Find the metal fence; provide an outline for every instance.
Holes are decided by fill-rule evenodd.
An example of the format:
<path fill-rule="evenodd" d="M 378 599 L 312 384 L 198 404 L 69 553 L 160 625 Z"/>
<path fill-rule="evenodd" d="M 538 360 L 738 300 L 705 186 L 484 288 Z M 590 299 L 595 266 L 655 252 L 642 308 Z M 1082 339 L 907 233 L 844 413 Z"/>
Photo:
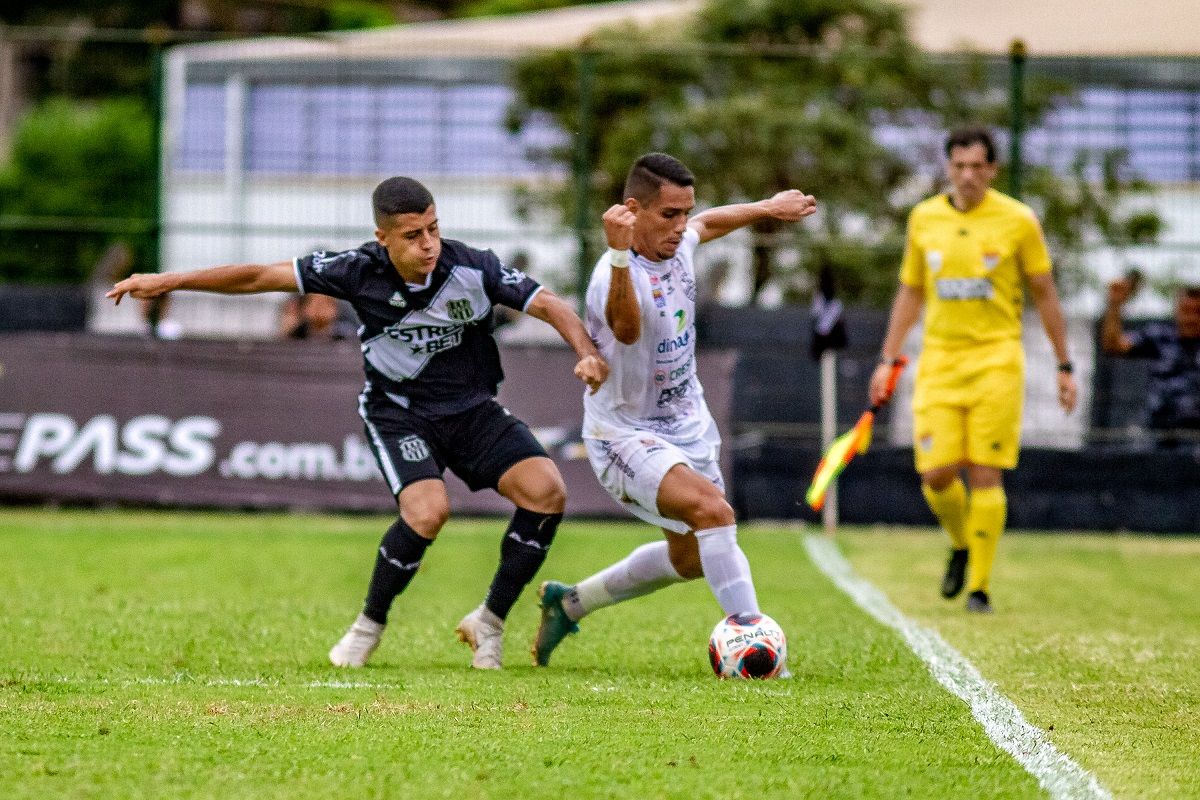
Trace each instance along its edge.
<path fill-rule="evenodd" d="M 20 84 L 11 74 L 23 64 L 25 88 L 88 100 L 112 91 L 140 93 L 155 116 L 158 138 L 158 214 L 136 219 L 9 213 L 0 199 L 0 251 L 31 253 L 34 259 L 84 259 L 101 285 L 115 270 L 179 270 L 229 262 L 282 260 L 317 249 L 342 249 L 372 238 L 369 191 L 382 176 L 407 173 L 425 182 L 437 196 L 444 235 L 496 250 L 565 294 L 573 294 L 600 246 L 595 216 L 599 188 L 585 149 L 611 121 L 604 118 L 593 89 L 596 49 L 577 53 L 578 130 L 565 131 L 548 114 L 534 114 L 513 130 L 514 56 L 489 55 L 486 47 L 423 57 L 369 55 L 309 38 L 189 43 L 165 32 L 74 31 L 8 28 L 0 32 L 2 115 L 10 126 L 19 124 Z M 1172 285 L 1200 279 L 1200 59 L 1026 58 L 941 57 L 939 67 L 979 77 L 971 91 L 1001 110 L 1017 98 L 1000 129 L 1010 161 L 1005 184 L 1025 187 L 1035 208 L 1041 201 L 1031 189 L 1039 168 L 1063 179 L 1066 202 L 1107 201 L 1105 159 L 1120 153 L 1114 175 L 1134 187 L 1118 196 L 1122 213 L 1154 216 L 1162 223 L 1150 236 L 1102 236 L 1090 227 L 1057 259 L 1069 267 L 1063 288 L 1084 382 L 1091 381 L 1095 339 L 1092 323 L 1101 310 L 1104 282 L 1136 266 L 1150 278 L 1128 311 L 1135 316 L 1167 316 Z M 179 296 L 170 312 L 189 336 L 240 338 L 276 337 L 281 299 Z M 937 182 L 943 128 L 932 114 L 880 115 L 875 140 L 910 164 L 913 177 L 904 187 L 913 201 Z M 753 249 L 765 239 L 745 233 L 705 248 L 699 267 L 711 301 L 735 306 L 746 302 L 754 287 Z M 144 64 L 144 81 L 108 87 L 68 75 L 39 75 L 24 50 L 49 47 L 72 48 L 98 59 L 104 53 Z M 1105 423 L 1089 410 L 1065 426 L 1052 414 L 1053 398 L 1030 396 L 1030 442 L 1078 447 L 1094 438 L 1087 425 Z M 762 305 L 802 298 L 810 282 L 804 241 L 783 241 L 781 277 L 758 295 Z M 145 324 L 134 303 L 117 308 L 95 301 L 87 325 L 98 332 L 136 332 Z M 699 53 L 713 68 L 791 55 L 723 47 Z M 898 244 L 863 235 L 861 248 L 885 264 Z M 869 276 L 883 286 L 895 285 L 893 266 Z M 506 336 L 535 336 L 539 326 L 518 325 Z M 131 244 L 123 259 L 111 249 L 119 241 Z M 646 150 L 656 146 L 656 133 L 648 131 Z"/>
<path fill-rule="evenodd" d="M 9 133 L 19 123 L 20 87 L 87 99 L 109 92 L 142 93 L 162 128 L 159 216 L 140 220 L 8 213 L 0 206 L 0 235 L 9 236 L 99 237 L 87 255 L 136 229 L 164 237 L 158 252 L 164 269 L 190 268 L 231 258 L 275 257 L 314 245 L 339 246 L 370 236 L 363 191 L 383 175 L 408 173 L 437 187 L 451 231 L 510 254 L 529 248 L 563 290 L 574 289 L 577 242 L 594 236 L 594 219 L 536 205 L 537 193 L 548 186 L 577 196 L 563 207 L 592 208 L 584 198 L 597 192 L 583 162 L 549 162 L 533 155 L 585 146 L 608 121 L 589 107 L 589 57 L 583 54 L 578 73 L 581 129 L 568 132 L 538 114 L 515 133 L 509 123 L 514 58 L 465 52 L 418 58 L 361 57 L 334 49 L 313 55 L 307 38 L 187 44 L 176 33 L 12 28 L 0 34 L 0 115 Z M 1003 58 L 939 57 L 941 68 L 982 73 L 977 93 L 1003 99 L 1020 87 L 1047 80 L 1060 88 L 1055 106 L 1031 119 L 1019 103 L 999 128 L 1007 151 L 1018 159 L 1009 164 L 1009 188 L 1038 165 L 1064 176 L 1083 158 L 1086 177 L 1098 183 L 1105 153 L 1124 153 L 1120 176 L 1145 184 L 1125 202 L 1158 212 L 1164 224 L 1156 241 L 1103 247 L 1085 240 L 1070 256 L 1087 264 L 1084 280 L 1068 287 L 1077 313 L 1095 315 L 1097 283 L 1135 261 L 1158 279 L 1133 311 L 1162 312 L 1164 283 L 1196 276 L 1200 210 L 1195 189 L 1200 170 L 1200 59 L 1038 58 L 1025 59 L 1019 85 L 1013 83 L 1012 61 Z M 879 119 L 875 137 L 927 178 L 938 173 L 942 128 L 929 115 Z M 143 64 L 144 79 L 103 83 L 57 66 L 58 76 L 37 74 L 38 62 L 21 56 L 31 50 L 77 50 L 76 63 L 105 58 Z M 788 56 L 722 46 L 701 54 L 714 65 Z M 731 287 L 727 299 L 737 302 L 740 288 Z M 57 60 L 41 64 L 51 73 Z"/>

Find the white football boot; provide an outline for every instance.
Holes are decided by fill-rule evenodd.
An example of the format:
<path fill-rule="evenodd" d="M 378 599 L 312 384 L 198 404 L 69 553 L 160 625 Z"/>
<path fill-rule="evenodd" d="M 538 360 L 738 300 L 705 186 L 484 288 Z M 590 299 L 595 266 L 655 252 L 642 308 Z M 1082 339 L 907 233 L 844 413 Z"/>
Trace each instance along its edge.
<path fill-rule="evenodd" d="M 370 657 L 378 646 L 386 626 L 370 619 L 363 614 L 359 615 L 346 633 L 334 646 L 329 653 L 329 659 L 334 666 L 356 668 L 365 666 Z"/>
<path fill-rule="evenodd" d="M 469 645 L 473 651 L 472 667 L 479 669 L 498 670 L 502 668 L 502 642 L 504 622 L 482 604 L 463 618 L 455 630 L 458 640 Z"/>

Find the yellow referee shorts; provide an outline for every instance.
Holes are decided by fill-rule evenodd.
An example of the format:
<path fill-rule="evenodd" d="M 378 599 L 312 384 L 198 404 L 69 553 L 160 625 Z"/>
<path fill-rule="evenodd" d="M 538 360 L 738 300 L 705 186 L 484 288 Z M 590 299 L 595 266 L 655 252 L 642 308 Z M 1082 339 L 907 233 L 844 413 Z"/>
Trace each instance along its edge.
<path fill-rule="evenodd" d="M 914 449 L 916 468 L 919 473 L 966 462 L 1003 469 L 1011 469 L 1017 465 L 1024 394 L 1024 353 L 1018 340 L 1005 340 L 971 347 L 948 349 L 932 348 L 923 350 L 918 362 L 913 404 L 914 420 Z"/>

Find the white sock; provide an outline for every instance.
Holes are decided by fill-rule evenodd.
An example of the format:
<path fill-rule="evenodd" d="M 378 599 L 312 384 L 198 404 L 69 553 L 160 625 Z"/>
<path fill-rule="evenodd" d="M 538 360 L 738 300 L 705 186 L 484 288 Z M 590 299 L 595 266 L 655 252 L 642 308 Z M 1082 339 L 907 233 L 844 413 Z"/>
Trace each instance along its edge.
<path fill-rule="evenodd" d="M 726 615 L 744 612 L 759 612 L 758 604 L 748 561 L 737 542 L 737 531 L 736 524 L 722 527 L 695 531 L 702 568 L 712 591 Z"/>
<path fill-rule="evenodd" d="M 505 622 L 506 621 L 487 608 L 486 604 L 481 604 L 477 609 L 480 620 L 489 626 L 498 629 L 503 629 Z"/>
<path fill-rule="evenodd" d="M 668 585 L 684 581 L 671 563 L 667 542 L 661 541 L 639 546 L 625 558 L 594 575 L 579 582 L 563 599 L 563 606 L 569 618 L 576 621 L 592 611 L 653 592 Z"/>

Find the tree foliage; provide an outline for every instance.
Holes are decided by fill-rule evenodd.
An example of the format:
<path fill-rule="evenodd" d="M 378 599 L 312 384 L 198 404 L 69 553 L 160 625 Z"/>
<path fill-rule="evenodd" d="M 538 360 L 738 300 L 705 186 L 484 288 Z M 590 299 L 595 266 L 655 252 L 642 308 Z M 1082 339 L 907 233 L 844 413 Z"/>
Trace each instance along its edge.
<path fill-rule="evenodd" d="M 623 175 L 634 158 L 648 150 L 665 150 L 682 158 L 698 175 L 698 202 L 703 206 L 758 199 L 792 186 L 814 193 L 822 208 L 818 225 L 780 226 L 767 222 L 755 226 L 752 246 L 755 296 L 770 280 L 780 284 L 786 297 L 804 297 L 822 266 L 833 267 L 846 297 L 883 304 L 894 290 L 908 208 L 940 184 L 940 142 L 923 152 L 901 151 L 882 134 L 912 126 L 936 130 L 969 120 L 1004 126 L 1008 114 L 1006 93 L 981 59 L 939 60 L 922 53 L 908 35 L 904 9 L 885 0 L 746 0 L 737 4 L 712 0 L 679 31 L 620 29 L 600 33 L 591 41 L 593 126 L 588 132 L 588 165 L 593 177 L 592 218 L 618 197 Z M 519 99 L 511 117 L 516 129 L 537 113 L 550 114 L 565 131 L 579 132 L 579 77 L 584 55 L 564 50 L 532 56 L 518 64 L 515 81 Z M 1111 234 L 1115 227 L 1094 224 L 1104 204 L 1081 202 L 1054 218 L 1058 244 L 1079 245 L 1081 230 Z M 1034 80 L 1027 91 L 1027 114 L 1035 119 L 1069 94 L 1069 87 Z M 1050 198 L 1066 194 L 1063 182 L 1047 174 L 1030 186 Z M 544 199 L 566 211 L 574 205 L 568 187 Z M 569 143 L 543 155 L 560 164 L 572 163 Z M 783 249 L 802 254 L 788 267 L 777 256 Z M 1126 188 L 1120 182 L 1111 189 L 1118 195 Z"/>
<path fill-rule="evenodd" d="M 105 249 L 116 241 L 123 241 L 132 249 L 138 269 L 153 269 L 150 235 L 137 232 L 139 220 L 147 223 L 155 218 L 156 148 L 153 119 L 143 104 L 125 98 L 85 104 L 58 98 L 43 103 L 25 116 L 15 135 L 10 161 L 0 173 L 0 216 L 21 218 L 72 219 L 59 230 L 6 230 L 0 250 L 0 279 L 37 283 L 80 283 L 87 279 Z M 92 233 L 89 229 L 88 219 L 130 220 L 130 232 L 122 235 Z"/>
<path fill-rule="evenodd" d="M 21 39 L 17 54 L 22 64 L 22 90 L 31 106 L 18 125 L 0 180 L 0 279 L 36 283 L 77 283 L 87 278 L 102 255 L 117 241 L 125 244 L 135 269 L 152 270 L 156 264 L 152 235 L 147 232 L 156 220 L 157 159 L 153 108 L 157 101 L 156 52 L 181 25 L 181 3 L 173 1 L 92 3 L 81 0 L 34 1 L 0 7 L 0 23 L 62 29 L 46 39 Z M 367 0 L 331 0 L 327 3 L 274 3 L 209 0 L 203 4 L 211 31 L 227 33 L 300 33 L 318 30 L 372 27 L 395 21 L 390 3 Z M 94 29 L 120 29 L 126 33 L 94 35 Z M 144 36 L 129 38 L 128 31 L 144 31 Z"/>
<path fill-rule="evenodd" d="M 57 28 L 62 32 L 48 38 L 22 41 L 18 56 L 25 62 L 23 91 L 37 101 L 56 94 L 90 99 L 117 96 L 151 97 L 155 89 L 156 52 L 165 44 L 174 42 L 174 34 L 190 22 L 193 34 L 298 34 L 318 31 L 369 28 L 398 22 L 393 5 L 383 0 L 326 0 L 322 2 L 274 2 L 270 0 L 209 0 L 192 4 L 194 11 L 188 18 L 180 14 L 185 4 L 176 0 L 122 1 L 99 4 L 85 0 L 34 1 L 0 6 L 0 23 Z M 141 31 L 143 36 L 130 38 L 128 33 Z M 114 37 L 103 31 L 125 32 Z"/>
<path fill-rule="evenodd" d="M 555 9 L 578 5 L 584 5 L 601 2 L 610 2 L 610 0 L 584 0 L 580 2 L 573 0 L 464 0 L 463 2 L 453 3 L 455 16 L 470 17 L 495 16 Z"/>

